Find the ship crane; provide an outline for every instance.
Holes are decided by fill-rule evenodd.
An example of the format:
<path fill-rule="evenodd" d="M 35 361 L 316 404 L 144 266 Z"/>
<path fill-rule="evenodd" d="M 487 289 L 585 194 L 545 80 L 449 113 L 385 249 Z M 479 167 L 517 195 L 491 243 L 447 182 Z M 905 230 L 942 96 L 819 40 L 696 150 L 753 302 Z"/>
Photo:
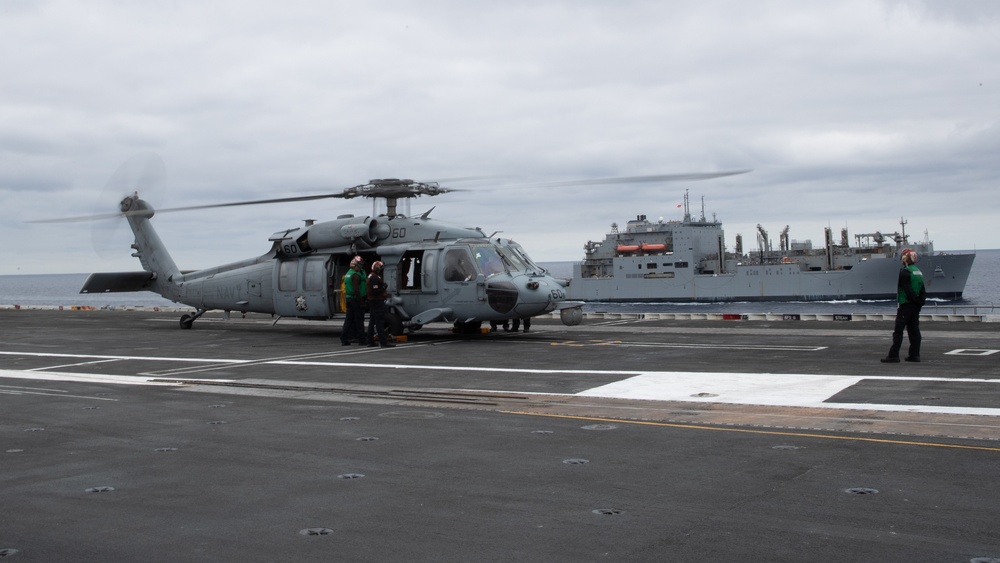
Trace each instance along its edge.
<path fill-rule="evenodd" d="M 765 263 L 765 256 L 770 254 L 771 249 L 767 231 L 759 223 L 757 226 L 758 234 L 757 239 L 760 252 L 760 262 Z"/>

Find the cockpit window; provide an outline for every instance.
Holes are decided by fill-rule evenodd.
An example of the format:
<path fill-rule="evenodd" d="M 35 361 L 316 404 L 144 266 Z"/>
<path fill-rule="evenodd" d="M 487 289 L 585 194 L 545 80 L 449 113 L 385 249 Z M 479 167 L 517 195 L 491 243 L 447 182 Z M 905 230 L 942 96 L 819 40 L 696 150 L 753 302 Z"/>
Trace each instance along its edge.
<path fill-rule="evenodd" d="M 522 260 L 527 265 L 526 269 L 533 270 L 537 272 L 544 272 L 545 270 L 533 262 L 521 246 L 517 243 L 510 241 L 508 248 Z"/>
<path fill-rule="evenodd" d="M 499 250 L 504 259 L 511 265 L 511 269 L 518 271 L 524 271 L 529 269 L 528 263 L 527 265 L 518 254 L 508 247 L 500 246 Z"/>
<path fill-rule="evenodd" d="M 484 275 L 488 278 L 495 275 L 506 272 L 506 270 L 500 256 L 494 247 L 490 246 L 474 246 L 473 251 L 477 264 Z"/>
<path fill-rule="evenodd" d="M 473 280 L 477 275 L 474 267 L 470 261 L 468 251 L 463 248 L 453 248 L 446 253 L 445 258 L 445 280 L 451 282 L 457 282 Z"/>

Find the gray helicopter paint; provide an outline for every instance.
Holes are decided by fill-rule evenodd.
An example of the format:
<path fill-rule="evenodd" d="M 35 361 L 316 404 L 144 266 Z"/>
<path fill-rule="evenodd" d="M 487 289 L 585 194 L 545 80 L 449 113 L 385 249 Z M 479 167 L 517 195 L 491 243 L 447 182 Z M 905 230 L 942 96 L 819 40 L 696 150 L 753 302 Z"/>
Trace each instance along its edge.
<path fill-rule="evenodd" d="M 369 266 L 375 259 L 383 260 L 390 293 L 389 312 L 396 324 L 397 331 L 407 326 L 414 329 L 433 321 L 446 321 L 474 330 L 483 321 L 512 319 L 546 313 L 560 307 L 580 306 L 565 301 L 564 285 L 532 262 L 519 246 L 506 239 L 490 239 L 478 228 L 457 227 L 429 220 L 429 212 L 419 217 L 347 217 L 275 233 L 269 238 L 273 248 L 259 257 L 194 272 L 181 273 L 148 220 L 155 214 L 151 205 L 133 196 L 123 199 L 121 207 L 135 235 L 134 255 L 151 275 L 138 272 L 91 275 L 82 292 L 135 291 L 148 288 L 169 299 L 197 308 L 197 315 L 182 317 L 181 326 L 189 329 L 192 321 L 208 310 L 255 312 L 310 319 L 330 319 L 340 312 L 340 282 L 352 257 L 360 254 Z M 463 274 L 455 278 L 452 261 L 455 256 L 462 256 Z M 579 323 L 579 314 L 564 316 L 568 324 Z"/>

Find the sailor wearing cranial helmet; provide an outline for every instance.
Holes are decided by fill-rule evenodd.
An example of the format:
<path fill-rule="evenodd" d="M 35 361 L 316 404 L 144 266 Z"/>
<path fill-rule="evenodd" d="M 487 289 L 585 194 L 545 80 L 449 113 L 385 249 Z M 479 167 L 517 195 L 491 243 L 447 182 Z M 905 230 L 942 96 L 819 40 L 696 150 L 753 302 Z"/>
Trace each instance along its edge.
<path fill-rule="evenodd" d="M 915 264 L 918 258 L 916 251 L 907 247 L 901 253 L 902 268 L 899 273 L 897 284 L 897 299 L 898 305 L 891 345 L 888 355 L 879 361 L 886 363 L 896 363 L 900 361 L 899 354 L 902 343 L 904 328 L 907 334 L 909 342 L 908 354 L 904 360 L 911 362 L 920 362 L 921 335 L 919 327 L 919 317 L 920 311 L 926 299 L 926 290 L 922 273 Z"/>
<path fill-rule="evenodd" d="M 350 263 L 350 268 L 343 278 L 343 286 L 346 299 L 345 304 L 346 311 L 344 323 L 340 338 L 342 345 L 349 345 L 352 338 L 356 338 L 361 345 L 366 345 L 364 330 L 364 306 L 366 299 L 366 285 L 364 266 L 364 261 L 360 256 L 356 256 Z"/>

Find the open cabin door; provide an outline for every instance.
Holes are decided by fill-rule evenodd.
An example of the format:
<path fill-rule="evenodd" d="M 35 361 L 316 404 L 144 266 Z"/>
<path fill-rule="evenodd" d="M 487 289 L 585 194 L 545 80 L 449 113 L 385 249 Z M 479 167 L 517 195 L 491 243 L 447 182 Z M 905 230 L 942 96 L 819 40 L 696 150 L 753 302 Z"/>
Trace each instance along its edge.
<path fill-rule="evenodd" d="M 397 269 L 397 292 L 401 294 L 432 294 L 437 293 L 436 273 L 436 260 L 438 249 L 419 249 L 409 250 L 404 253 Z"/>
<path fill-rule="evenodd" d="M 328 280 L 328 293 L 331 315 L 342 314 L 346 313 L 346 297 L 344 293 L 343 283 L 343 279 L 350 268 L 349 263 L 339 263 L 332 259 L 329 266 L 331 273 Z"/>

